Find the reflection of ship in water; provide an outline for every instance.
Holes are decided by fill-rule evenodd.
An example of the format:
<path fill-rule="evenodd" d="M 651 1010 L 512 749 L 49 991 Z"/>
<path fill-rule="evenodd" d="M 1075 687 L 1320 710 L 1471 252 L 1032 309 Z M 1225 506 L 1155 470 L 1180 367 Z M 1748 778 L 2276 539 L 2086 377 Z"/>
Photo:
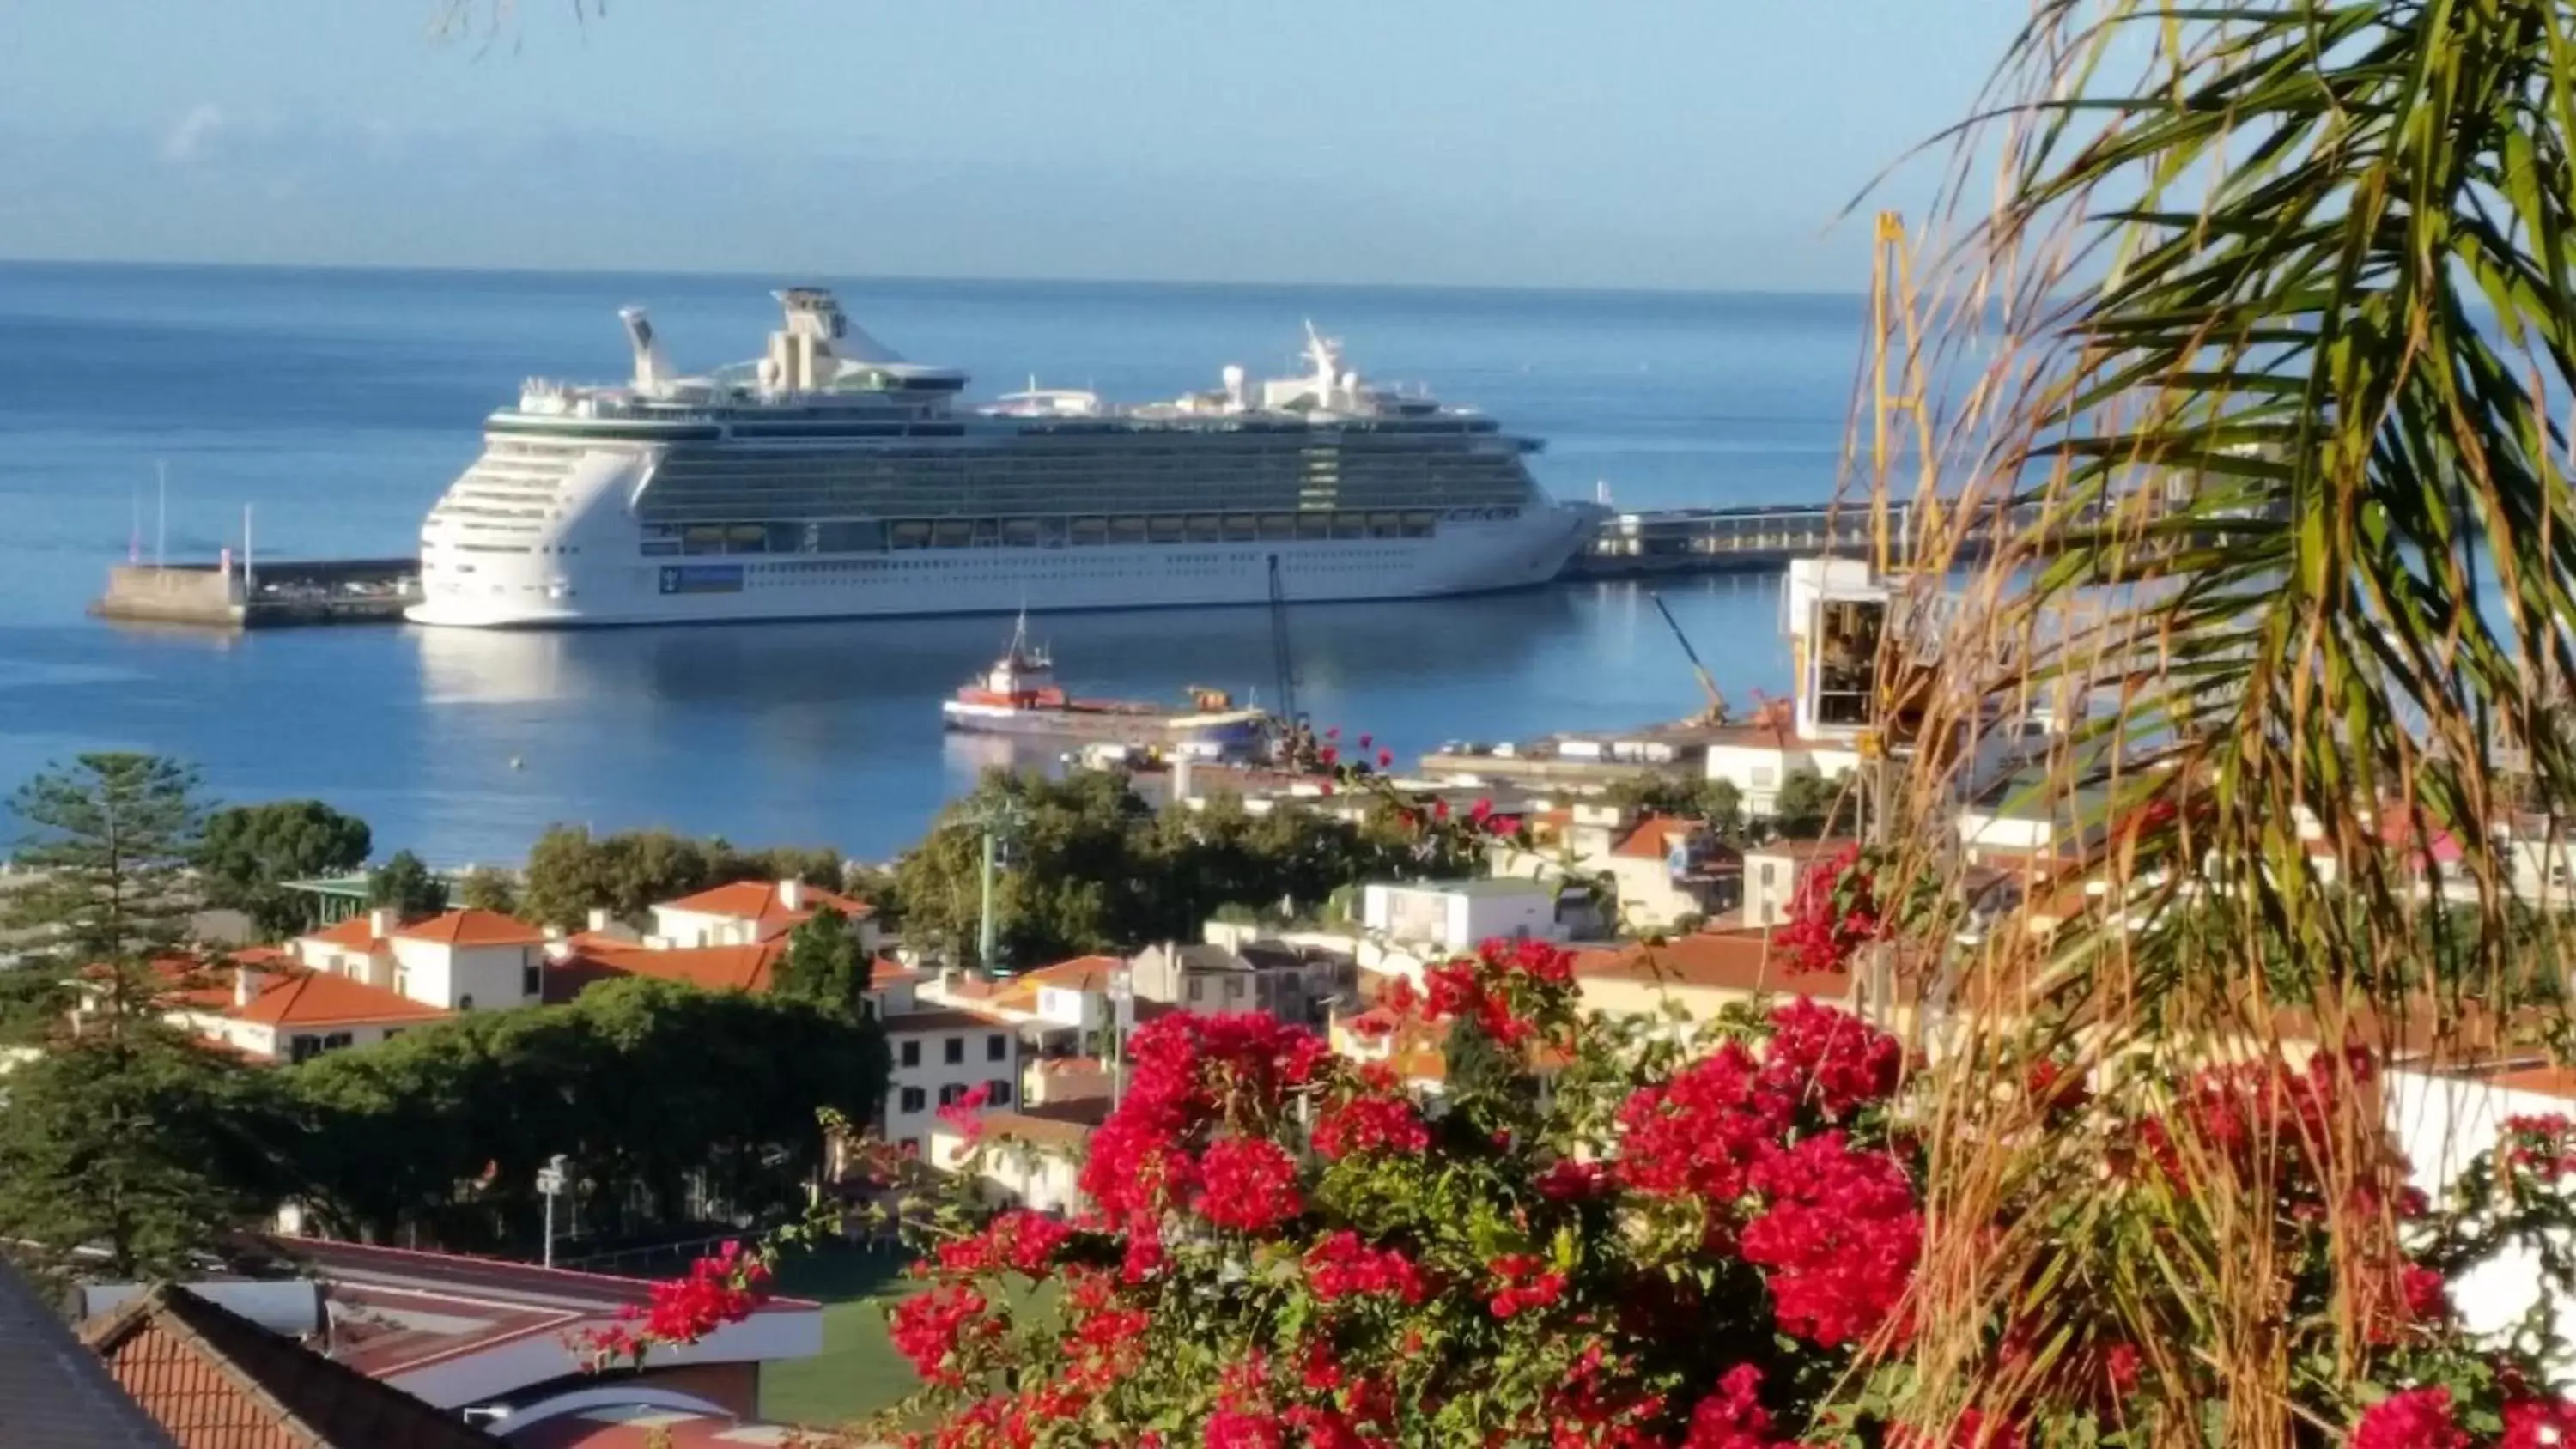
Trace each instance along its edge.
<path fill-rule="evenodd" d="M 944 727 L 962 733 L 1059 737 L 1126 745 L 1202 746 L 1226 750 L 1247 750 L 1263 738 L 1269 718 L 1261 710 L 1237 708 L 1225 692 L 1193 687 L 1190 708 L 1170 708 L 1140 701 L 1074 698 L 1056 682 L 1050 654 L 1027 639 L 1026 616 L 1022 613 L 1004 653 L 986 671 L 941 704 Z"/>
<path fill-rule="evenodd" d="M 417 652 L 423 695 L 435 704 L 611 706 L 584 726 L 614 729 L 625 723 L 613 710 L 709 707 L 756 716 L 768 710 L 822 707 L 852 722 L 872 746 L 929 737 L 921 722 L 956 688 L 959 659 L 989 656 L 994 635 L 988 618 L 946 617 L 566 632 L 407 629 L 402 636 Z M 1299 687 L 1315 706 L 1376 723 L 1371 695 L 1381 689 L 1545 687 L 1527 676 L 1540 655 L 1583 646 L 1582 590 L 1562 589 L 1443 600 L 1297 605 Z M 1246 606 L 1179 610 L 1074 612 L 1046 616 L 1055 647 L 1082 660 L 1102 693 L 1152 698 L 1179 680 L 1229 679 L 1270 657 L 1270 624 L 1265 608 Z M 1240 701 L 1249 709 L 1265 703 L 1257 694 Z"/>

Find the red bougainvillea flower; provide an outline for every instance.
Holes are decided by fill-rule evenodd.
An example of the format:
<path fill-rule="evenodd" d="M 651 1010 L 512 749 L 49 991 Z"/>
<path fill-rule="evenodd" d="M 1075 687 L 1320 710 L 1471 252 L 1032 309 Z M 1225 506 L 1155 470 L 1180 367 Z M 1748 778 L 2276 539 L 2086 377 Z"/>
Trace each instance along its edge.
<path fill-rule="evenodd" d="M 1378 750 L 1376 758 L 1378 766 L 1382 769 L 1391 768 L 1394 758 L 1391 750 L 1382 748 Z M 1364 736 L 1362 744 L 1365 749 L 1366 743 Z"/>
<path fill-rule="evenodd" d="M 1310 1288 L 1318 1299 L 1329 1303 L 1352 1297 L 1373 1295 L 1392 1298 L 1409 1305 L 1420 1305 L 1428 1294 L 1428 1282 L 1419 1267 L 1398 1248 L 1373 1249 L 1365 1245 L 1355 1231 L 1338 1230 L 1308 1252 L 1304 1260 Z"/>
<path fill-rule="evenodd" d="M 1619 1177 L 1632 1189 L 1651 1195 L 1696 1197 L 1712 1205 L 1730 1204 L 1745 1195 L 1753 1166 L 1772 1150 L 1791 1119 L 1793 1106 L 1762 1073 L 1761 1067 L 1741 1044 L 1731 1041 L 1662 1082 L 1638 1088 L 1620 1108 L 1616 1119 L 1622 1131 Z"/>
<path fill-rule="evenodd" d="M 1199 1176 L 1202 1187 L 1195 1204 L 1199 1214 L 1211 1224 L 1248 1233 L 1266 1233 L 1303 1210 L 1303 1201 L 1297 1186 L 1295 1161 L 1279 1144 L 1259 1138 L 1230 1138 L 1211 1144 L 1201 1159 Z"/>
<path fill-rule="evenodd" d="M 1001 1212 L 979 1232 L 941 1244 L 935 1253 L 940 1269 L 957 1274 L 987 1273 L 1010 1269 L 1031 1277 L 1043 1277 L 1050 1271 L 1061 1248 L 1074 1236 L 1075 1228 L 1061 1220 L 1023 1209 Z"/>
<path fill-rule="evenodd" d="M 1767 1158 L 1753 1170 L 1753 1187 L 1769 1204 L 1743 1231 L 1740 1250 L 1746 1261 L 1767 1269 L 1775 1317 L 1783 1331 L 1823 1346 L 1860 1344 L 1889 1329 L 1901 1342 L 1910 1327 L 1900 1313 L 1921 1251 L 1923 1221 L 1903 1166 L 1889 1152 L 1851 1149 L 1840 1132 L 1827 1132 Z"/>
<path fill-rule="evenodd" d="M 937 1117 L 960 1132 L 967 1143 L 971 1144 L 979 1140 L 983 1125 L 979 1115 L 990 1099 L 990 1085 L 979 1084 L 965 1092 L 954 1102 L 941 1106 L 936 1113 Z"/>
<path fill-rule="evenodd" d="M 1859 845 L 1852 844 L 1821 860 L 1802 877 L 1792 897 L 1788 919 L 1775 933 L 1774 944 L 1782 949 L 1793 972 L 1837 972 L 1845 970 L 1859 947 L 1885 937 L 1889 926 L 1877 897 L 1875 873 L 1863 865 Z"/>
<path fill-rule="evenodd" d="M 2349 1442 L 2351 1449 L 2470 1449 L 2472 1439 L 2453 1417 L 2451 1396 L 2446 1388 L 2428 1387 L 2397 1393 L 2368 1408 L 2357 1422 Z"/>
<path fill-rule="evenodd" d="M 1339 756 L 1338 747 L 1330 745 L 1325 745 L 1317 748 L 1315 756 L 1319 764 L 1330 767 L 1337 763 Z"/>
<path fill-rule="evenodd" d="M 1533 1184 L 1542 1196 L 1552 1201 L 1566 1202 L 1583 1201 L 1604 1195 L 1615 1185 L 1615 1179 L 1607 1163 L 1563 1158 L 1542 1171 Z"/>
<path fill-rule="evenodd" d="M 1715 1390 L 1697 1403 L 1679 1449 L 1788 1449 L 1789 1441 L 1775 1440 L 1770 1433 L 1774 1420 L 1758 1401 L 1762 1373 L 1751 1364 L 1739 1364 L 1722 1375 Z"/>
<path fill-rule="evenodd" d="M 1429 1145 L 1429 1131 L 1411 1102 L 1402 1096 L 1372 1094 L 1353 1097 L 1325 1109 L 1315 1121 L 1311 1141 L 1316 1152 L 1329 1160 L 1339 1160 L 1353 1154 L 1376 1151 L 1419 1153 Z"/>
<path fill-rule="evenodd" d="M 1488 1308 L 1495 1318 L 1508 1319 L 1528 1310 L 1553 1305 L 1562 1296 L 1567 1280 L 1564 1272 L 1548 1269 L 1543 1259 L 1527 1254 L 1505 1254 L 1488 1261 L 1487 1268 L 1494 1284 L 1488 1296 Z"/>
<path fill-rule="evenodd" d="M 1906 1058 L 1900 1042 L 1852 1014 L 1800 997 L 1772 1011 L 1773 1033 L 1763 1060 L 1763 1084 L 1798 1102 L 1809 1104 L 1830 1120 L 1843 1120 L 1861 1108 L 1887 1101 L 1896 1091 Z"/>
<path fill-rule="evenodd" d="M 890 1314 L 889 1340 L 927 1382 L 952 1386 L 964 1383 L 963 1351 L 975 1342 L 998 1335 L 1004 1328 L 1000 1320 L 989 1315 L 990 1302 L 981 1293 L 966 1285 L 941 1285 L 905 1300 Z"/>

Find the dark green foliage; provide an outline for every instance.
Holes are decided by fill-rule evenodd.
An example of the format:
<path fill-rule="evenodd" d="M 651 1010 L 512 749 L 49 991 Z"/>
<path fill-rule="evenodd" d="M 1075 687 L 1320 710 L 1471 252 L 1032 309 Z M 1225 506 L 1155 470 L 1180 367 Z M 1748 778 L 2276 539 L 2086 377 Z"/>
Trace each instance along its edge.
<path fill-rule="evenodd" d="M 283 1074 L 308 1127 L 290 1163 L 303 1196 L 333 1230 L 381 1242 L 412 1240 L 469 1250 L 531 1245 L 542 1214 L 534 1176 L 552 1153 L 566 1154 L 578 1181 L 573 1213 L 585 1231 L 632 1232 L 693 1219 L 693 1183 L 717 1206 L 756 1215 L 797 1209 L 822 1158 L 817 1109 L 834 1106 L 860 1122 L 875 1118 L 889 1061 L 876 1027 L 780 997 L 708 992 L 641 978 L 593 987 L 570 1005 L 471 1014 L 362 1050 L 329 1054 Z"/>
<path fill-rule="evenodd" d="M 0 1238 L 18 1243 L 22 1259 L 41 1271 L 60 1274 L 73 1265 L 75 1248 L 100 1250 L 108 1273 L 122 1279 L 178 1276 L 209 1255 L 221 1256 L 228 1235 L 257 1229 L 276 1199 L 268 1149 L 276 1126 L 259 1073 L 156 1021 L 136 1016 L 109 1030 L 96 1028 L 19 1066 L 5 1077 L 7 1109 L 0 1112 Z"/>
<path fill-rule="evenodd" d="M 1740 836 L 1744 826 L 1740 793 L 1731 780 L 1654 774 L 1637 777 L 1615 783 L 1607 792 L 1610 801 L 1632 811 L 1704 820 L 1715 833 L 1731 839 Z"/>
<path fill-rule="evenodd" d="M 365 822 L 314 800 L 284 800 L 217 810 L 207 818 L 196 860 L 210 905 L 245 911 L 264 939 L 278 939 L 300 933 L 315 924 L 313 898 L 280 888 L 284 882 L 353 872 L 362 867 L 372 849 L 371 831 Z"/>
<path fill-rule="evenodd" d="M 1772 825 L 1781 835 L 1792 838 L 1819 838 L 1838 826 L 1846 833 L 1855 828 L 1857 805 L 1846 796 L 1850 782 L 1848 772 L 1829 779 L 1812 768 L 1799 768 L 1786 773 L 1776 796 Z"/>
<path fill-rule="evenodd" d="M 1290 915 L 1317 911 L 1339 890 L 1366 879 L 1457 874 L 1477 867 L 1471 858 L 1431 858 L 1390 819 L 1357 824 L 1289 807 L 1254 816 L 1238 800 L 1222 796 L 1198 810 L 1171 808 L 1157 813 L 1115 772 L 1083 771 L 1061 780 L 993 771 L 972 795 L 944 810 L 927 837 L 898 863 L 897 879 L 907 941 L 964 957 L 977 938 L 982 840 L 977 813 L 1006 795 L 1015 798 L 1026 819 L 1005 850 L 995 896 L 1003 952 L 1008 962 L 1034 966 L 1085 951 L 1131 949 L 1160 939 L 1196 939 L 1204 921 L 1226 907 Z"/>
<path fill-rule="evenodd" d="M 475 867 L 460 880 L 455 894 L 457 904 L 465 908 L 517 915 L 520 905 L 517 884 L 508 873 L 492 867 Z"/>
<path fill-rule="evenodd" d="M 368 896 L 371 906 L 392 907 L 406 920 L 437 915 L 448 908 L 448 887 L 414 854 L 407 850 L 398 852 L 369 875 Z"/>
<path fill-rule="evenodd" d="M 745 853 L 720 839 L 701 841 L 662 830 L 635 831 L 595 837 L 585 828 L 557 825 L 546 830 L 531 850 L 521 887 L 521 904 L 531 920 L 573 928 L 586 920 L 589 911 L 603 908 L 620 917 L 639 917 L 652 906 L 719 885 L 742 880 L 792 878 L 835 891 L 843 884 L 839 854 L 827 847 L 779 847 Z"/>
<path fill-rule="evenodd" d="M 860 1014 L 861 1000 L 869 984 L 870 964 L 851 932 L 848 918 L 834 907 L 821 907 L 791 933 L 786 952 L 774 970 L 773 989 L 780 997 L 809 1003 L 826 1011 L 851 1018 Z"/>

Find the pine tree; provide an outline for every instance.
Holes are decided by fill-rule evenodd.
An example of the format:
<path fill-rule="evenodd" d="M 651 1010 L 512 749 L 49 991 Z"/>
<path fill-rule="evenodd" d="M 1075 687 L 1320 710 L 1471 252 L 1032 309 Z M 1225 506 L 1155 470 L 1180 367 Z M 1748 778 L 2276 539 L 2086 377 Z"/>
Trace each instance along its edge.
<path fill-rule="evenodd" d="M 83 975 L 97 983 L 99 1009 L 108 1019 L 139 1008 L 149 997 L 144 967 L 185 947 L 201 899 L 191 872 L 205 818 L 192 769 L 161 756 L 100 752 L 38 776 L 17 790 L 10 807 L 30 829 L 13 857 L 30 881 L 0 898 L 0 928 L 31 938 L 24 970 L 42 971 L 55 983 Z"/>
<path fill-rule="evenodd" d="M 199 902 L 191 870 L 204 817 L 193 772 L 171 760 L 139 754 L 92 754 L 35 778 L 17 792 L 12 807 L 31 830 L 15 857 L 32 880 L 8 896 L 0 922 L 35 941 L 26 971 L 56 982 L 78 981 L 88 998 L 75 1031 L 6 1076 L 7 1111 L 0 1111 L 0 1234 L 41 1270 L 66 1272 L 80 1249 L 94 1250 L 118 1276 L 174 1274 L 254 1215 L 262 1200 L 255 1089 L 243 1070 L 160 1020 L 153 964 L 183 949 Z"/>

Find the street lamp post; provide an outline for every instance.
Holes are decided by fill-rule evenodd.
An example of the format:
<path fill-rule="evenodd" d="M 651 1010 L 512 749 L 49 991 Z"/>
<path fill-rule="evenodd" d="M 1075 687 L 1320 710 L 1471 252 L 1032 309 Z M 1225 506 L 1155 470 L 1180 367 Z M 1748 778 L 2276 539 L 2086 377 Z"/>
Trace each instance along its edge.
<path fill-rule="evenodd" d="M 567 1188 L 566 1156 L 556 1153 L 538 1173 L 536 1181 L 544 1203 L 542 1263 L 548 1269 L 554 1265 L 554 1221 L 556 1200 Z"/>

